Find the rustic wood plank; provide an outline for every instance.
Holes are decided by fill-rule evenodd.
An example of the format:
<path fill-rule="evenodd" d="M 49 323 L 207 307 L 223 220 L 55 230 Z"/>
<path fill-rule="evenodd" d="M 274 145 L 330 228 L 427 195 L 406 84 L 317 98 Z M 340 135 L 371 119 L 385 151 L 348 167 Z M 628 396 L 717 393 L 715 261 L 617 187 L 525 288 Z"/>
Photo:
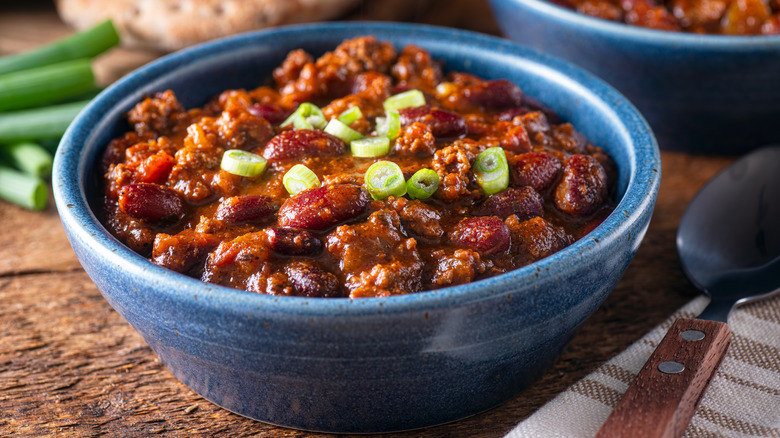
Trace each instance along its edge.
<path fill-rule="evenodd" d="M 54 205 L 51 201 L 44 212 L 33 212 L 0 200 L 0 265 L 0 278 L 4 276 L 28 272 L 61 271 L 68 271 L 81 268 L 66 238 Z"/>

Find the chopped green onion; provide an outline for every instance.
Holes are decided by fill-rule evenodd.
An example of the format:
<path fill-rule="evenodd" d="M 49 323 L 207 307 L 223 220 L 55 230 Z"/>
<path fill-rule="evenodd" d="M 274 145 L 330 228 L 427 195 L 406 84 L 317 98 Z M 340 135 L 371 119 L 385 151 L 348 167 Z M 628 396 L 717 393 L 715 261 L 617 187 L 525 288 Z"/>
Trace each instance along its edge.
<path fill-rule="evenodd" d="M 45 208 L 48 196 L 48 192 L 45 183 L 38 177 L 26 174 L 0 165 L 0 198 L 32 210 L 41 210 Z"/>
<path fill-rule="evenodd" d="M 363 135 L 359 132 L 352 129 L 346 124 L 342 122 L 337 119 L 332 119 L 327 125 L 324 130 L 325 132 L 337 137 L 345 142 L 345 143 L 350 144 L 354 140 L 358 139 L 363 138 Z"/>
<path fill-rule="evenodd" d="M 385 110 L 397 110 L 410 107 L 418 107 L 426 104 L 425 96 L 420 90 L 413 89 L 392 96 L 386 99 L 383 103 Z"/>
<path fill-rule="evenodd" d="M 86 59 L 79 59 L 21 71 L 0 75 L 0 111 L 6 111 L 44 105 L 82 94 L 95 88 L 94 81 L 94 76 L 90 60 Z"/>
<path fill-rule="evenodd" d="M 292 196 L 304 190 L 320 187 L 321 184 L 319 179 L 315 173 L 303 164 L 295 164 L 283 177 L 283 185 Z"/>
<path fill-rule="evenodd" d="M 26 173 L 41 178 L 47 178 L 51 176 L 52 166 L 53 159 L 51 153 L 36 143 L 28 142 L 24 142 L 7 145 L 0 145 L 0 149 L 2 149 L 12 165 Z"/>
<path fill-rule="evenodd" d="M 294 129 L 323 129 L 327 123 L 326 119 L 320 108 L 313 104 L 306 102 L 299 105 L 295 112 L 288 117 L 280 126 L 286 126 L 290 124 L 293 124 Z"/>
<path fill-rule="evenodd" d="M 386 117 L 376 117 L 376 127 L 377 135 L 381 137 L 386 137 L 391 140 L 393 140 L 398 137 L 401 128 L 399 112 L 395 110 L 388 110 L 386 113 Z"/>
<path fill-rule="evenodd" d="M 406 183 L 408 193 L 411 199 L 427 199 L 435 193 L 440 184 L 440 179 L 437 173 L 430 169 L 425 168 L 417 171 Z"/>
<path fill-rule="evenodd" d="M 119 44 L 119 36 L 114 26 L 110 20 L 106 20 L 87 30 L 56 41 L 31 51 L 21 53 L 0 58 L 0 74 L 8 73 L 76 59 L 93 57 Z"/>
<path fill-rule="evenodd" d="M 266 159 L 261 156 L 245 151 L 236 149 L 232 149 L 224 152 L 221 163 L 221 168 L 229 173 L 241 176 L 252 177 L 260 175 L 265 169 L 267 163 Z"/>
<path fill-rule="evenodd" d="M 507 188 L 509 181 L 509 167 L 504 150 L 500 147 L 492 147 L 485 150 L 477 156 L 473 167 L 473 171 L 477 181 L 487 195 L 491 195 Z"/>
<path fill-rule="evenodd" d="M 354 140 L 350 143 L 350 148 L 353 155 L 357 157 L 376 157 L 385 155 L 389 152 L 390 146 L 390 142 L 388 138 L 384 137 L 365 137 L 365 138 Z"/>
<path fill-rule="evenodd" d="M 392 195 L 395 196 L 403 196 L 406 192 L 406 186 L 404 176 L 402 171 L 396 163 L 388 161 L 377 161 L 369 167 L 364 176 L 365 184 L 373 199 L 380 200 Z"/>
<path fill-rule="evenodd" d="M 349 125 L 358 120 L 364 117 L 359 107 L 355 106 L 348 109 L 343 112 L 338 116 L 338 120 L 347 125 Z"/>
<path fill-rule="evenodd" d="M 80 101 L 66 104 L 5 113 L 0 114 L 0 142 L 11 143 L 23 141 L 56 138 L 61 137 L 67 128 L 76 116 L 90 101 Z"/>

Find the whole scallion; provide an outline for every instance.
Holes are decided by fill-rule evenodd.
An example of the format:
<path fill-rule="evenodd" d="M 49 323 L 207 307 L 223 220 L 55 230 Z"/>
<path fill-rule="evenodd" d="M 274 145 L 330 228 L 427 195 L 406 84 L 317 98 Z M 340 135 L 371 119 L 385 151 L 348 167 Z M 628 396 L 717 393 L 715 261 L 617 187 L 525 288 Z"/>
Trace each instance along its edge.
<path fill-rule="evenodd" d="M 93 72 L 90 59 L 78 59 L 17 72 L 0 75 L 0 111 L 14 110 L 44 105 L 56 102 L 91 91 L 95 88 Z"/>
<path fill-rule="evenodd" d="M 0 198 L 32 210 L 42 210 L 46 205 L 48 196 L 48 192 L 45 184 L 42 179 L 4 166 L 0 166 Z"/>
<path fill-rule="evenodd" d="M 106 20 L 84 31 L 56 41 L 33 50 L 8 56 L 0 57 L 0 74 L 8 73 L 81 58 L 91 58 L 119 44 L 119 36 L 114 26 L 110 20 Z"/>
<path fill-rule="evenodd" d="M 28 174 L 42 178 L 49 178 L 51 175 L 53 159 L 51 153 L 46 149 L 36 143 L 28 142 L 23 142 L 5 145 L 0 145 L 0 149 L 3 153 L 2 155 L 8 159 L 10 164 Z"/>
<path fill-rule="evenodd" d="M 4 113 L 0 114 L 0 143 L 11 143 L 32 140 L 57 138 L 61 136 L 78 113 L 86 106 L 89 101 L 79 101 L 70 103 Z"/>

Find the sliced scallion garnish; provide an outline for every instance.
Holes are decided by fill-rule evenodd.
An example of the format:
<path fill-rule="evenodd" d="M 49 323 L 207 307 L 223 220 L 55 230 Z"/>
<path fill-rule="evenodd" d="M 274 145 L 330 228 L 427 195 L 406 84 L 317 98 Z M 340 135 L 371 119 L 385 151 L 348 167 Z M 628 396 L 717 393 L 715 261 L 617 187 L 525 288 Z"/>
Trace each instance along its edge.
<path fill-rule="evenodd" d="M 509 179 L 509 167 L 504 150 L 500 147 L 492 147 L 485 150 L 477 156 L 474 165 L 472 169 L 478 183 L 486 194 L 489 195 L 500 192 L 508 187 Z"/>
<path fill-rule="evenodd" d="M 392 96 L 386 99 L 383 103 L 384 108 L 386 111 L 393 110 L 399 110 L 404 108 L 421 106 L 426 104 L 425 95 L 419 90 L 413 89 Z"/>
<path fill-rule="evenodd" d="M 320 187 L 321 184 L 319 179 L 315 173 L 303 164 L 295 164 L 283 177 L 283 185 L 292 196 L 304 190 Z"/>
<path fill-rule="evenodd" d="M 371 165 L 366 172 L 364 178 L 366 187 L 373 199 L 380 200 L 392 195 L 395 196 L 403 196 L 406 192 L 406 185 L 403 173 L 399 166 L 395 163 L 388 161 L 378 161 Z"/>
<path fill-rule="evenodd" d="M 253 177 L 262 174 L 267 164 L 266 159 L 261 156 L 245 151 L 236 149 L 232 149 L 224 152 L 221 163 L 221 168 L 227 172 L 237 175 L 247 177 Z"/>
<path fill-rule="evenodd" d="M 377 157 L 385 155 L 389 152 L 390 146 L 390 140 L 385 137 L 367 137 L 354 140 L 350 143 L 350 148 L 353 155 L 357 157 Z"/>
<path fill-rule="evenodd" d="M 320 108 L 313 104 L 306 102 L 299 105 L 295 112 L 289 116 L 286 120 L 281 123 L 282 128 L 283 127 L 293 123 L 294 129 L 323 129 L 327 123 L 325 117 Z"/>
<path fill-rule="evenodd" d="M 386 137 L 391 140 L 393 140 L 398 137 L 401 127 L 400 120 L 400 116 L 397 110 L 388 110 L 386 113 L 386 117 L 377 117 L 376 122 L 376 127 L 377 135 L 381 137 Z"/>
<path fill-rule="evenodd" d="M 427 199 L 435 193 L 440 184 L 440 179 L 437 173 L 430 169 L 425 168 L 417 171 L 406 183 L 408 193 L 411 199 Z"/>
<path fill-rule="evenodd" d="M 346 124 L 342 122 L 337 119 L 332 119 L 327 125 L 324 130 L 325 132 L 337 137 L 342 140 L 347 144 L 349 144 L 354 140 L 358 139 L 363 138 L 362 134 L 352 129 Z"/>
<path fill-rule="evenodd" d="M 359 107 L 355 106 L 348 109 L 343 112 L 338 116 L 338 120 L 347 125 L 349 125 L 358 120 L 364 117 Z"/>

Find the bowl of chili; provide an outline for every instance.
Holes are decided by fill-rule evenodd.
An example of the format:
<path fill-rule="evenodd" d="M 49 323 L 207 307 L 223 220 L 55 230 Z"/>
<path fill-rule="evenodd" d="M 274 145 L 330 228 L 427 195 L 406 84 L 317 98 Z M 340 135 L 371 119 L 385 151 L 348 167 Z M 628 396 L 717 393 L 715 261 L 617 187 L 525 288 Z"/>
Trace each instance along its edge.
<path fill-rule="evenodd" d="M 570 61 L 592 72 L 614 86 L 634 103 L 650 123 L 662 149 L 711 154 L 741 154 L 761 145 L 780 141 L 780 132 L 773 126 L 780 115 L 780 88 L 775 83 L 780 72 L 780 40 L 777 10 L 771 9 L 768 1 L 751 2 L 763 8 L 761 14 L 753 14 L 752 9 L 739 6 L 750 2 L 727 1 L 705 2 L 640 0 L 622 3 L 604 0 L 585 2 L 565 0 L 490 0 L 495 16 L 506 36 L 515 41 Z M 597 18 L 577 10 L 613 19 Z"/>
<path fill-rule="evenodd" d="M 619 93 L 595 77 L 565 62 L 493 37 L 463 31 L 411 24 L 339 23 L 287 27 L 235 36 L 181 51 L 152 62 L 111 85 L 82 112 L 65 134 L 55 159 L 54 193 L 61 219 L 75 253 L 103 296 L 138 332 L 177 378 L 207 399 L 231 411 L 269 423 L 307 430 L 334 432 L 384 432 L 418 428 L 448 422 L 484 411 L 518 395 L 552 365 L 565 345 L 614 288 L 638 248 L 649 223 L 660 181 L 660 154 L 651 130 L 637 110 Z M 225 89 L 246 89 L 263 84 L 292 51 L 299 49 L 319 56 L 360 35 L 371 35 L 401 50 L 412 43 L 426 51 L 447 70 L 515 84 L 545 114 L 572 123 L 559 131 L 571 133 L 571 125 L 612 158 L 614 205 L 576 241 L 531 264 L 476 281 L 414 293 L 384 294 L 361 299 L 359 294 L 335 298 L 277 295 L 244 290 L 230 283 L 204 281 L 155 263 L 121 236 L 121 230 L 134 227 L 131 221 L 117 228 L 104 221 L 110 188 L 102 171 L 113 140 L 139 127 L 128 114 L 149 99 L 169 99 L 168 90 L 193 114 L 202 114 Z M 290 190 L 293 207 L 278 209 L 278 220 L 292 226 L 313 227 L 309 213 L 295 215 L 302 196 L 321 196 L 316 188 L 306 188 L 311 175 L 288 160 L 282 140 L 271 140 L 261 148 L 282 190 Z M 276 122 L 277 136 L 325 136 L 311 133 L 308 125 L 321 125 L 318 110 L 300 99 L 289 123 L 301 129 L 284 128 L 285 120 Z M 500 194 L 490 170 L 512 154 L 477 154 L 469 162 L 480 165 L 483 191 Z M 259 169 L 240 152 L 224 153 L 221 171 L 251 175 Z M 383 196 L 408 199 L 393 187 L 390 193 L 336 183 L 322 187 L 356 192 L 370 204 Z M 406 175 L 402 168 L 399 177 L 418 182 L 410 197 L 426 197 L 430 173 Z M 420 99 L 406 89 L 396 89 L 384 119 L 391 119 L 392 107 Z M 360 230 L 347 223 L 335 229 L 347 234 L 374 231 L 391 222 L 378 221 Z M 393 131 L 392 120 L 380 121 L 364 138 L 377 138 Z M 148 205 L 125 200 L 125 210 L 110 210 L 144 216 Z M 393 174 L 394 166 L 366 170 L 365 180 Z M 138 139 L 119 156 L 150 147 L 151 139 Z M 123 193 L 131 197 L 160 190 L 141 185 Z M 368 144 L 353 149 L 356 161 L 377 145 Z M 146 125 L 154 127 L 169 113 L 158 112 Z M 144 220 L 171 220 L 167 214 L 149 213 Z M 163 196 L 162 209 L 179 202 Z M 343 211 L 327 204 L 327 216 Z M 208 131 L 186 128 L 203 139 Z M 154 139 L 155 144 L 177 141 L 172 134 L 168 140 Z M 504 248 L 479 248 L 485 255 Z M 571 147 L 584 148 L 583 143 L 563 141 Z M 121 157 L 108 168 L 122 169 Z M 337 124 L 336 134 L 349 133 Z M 318 143 L 317 150 L 332 150 Z"/>

